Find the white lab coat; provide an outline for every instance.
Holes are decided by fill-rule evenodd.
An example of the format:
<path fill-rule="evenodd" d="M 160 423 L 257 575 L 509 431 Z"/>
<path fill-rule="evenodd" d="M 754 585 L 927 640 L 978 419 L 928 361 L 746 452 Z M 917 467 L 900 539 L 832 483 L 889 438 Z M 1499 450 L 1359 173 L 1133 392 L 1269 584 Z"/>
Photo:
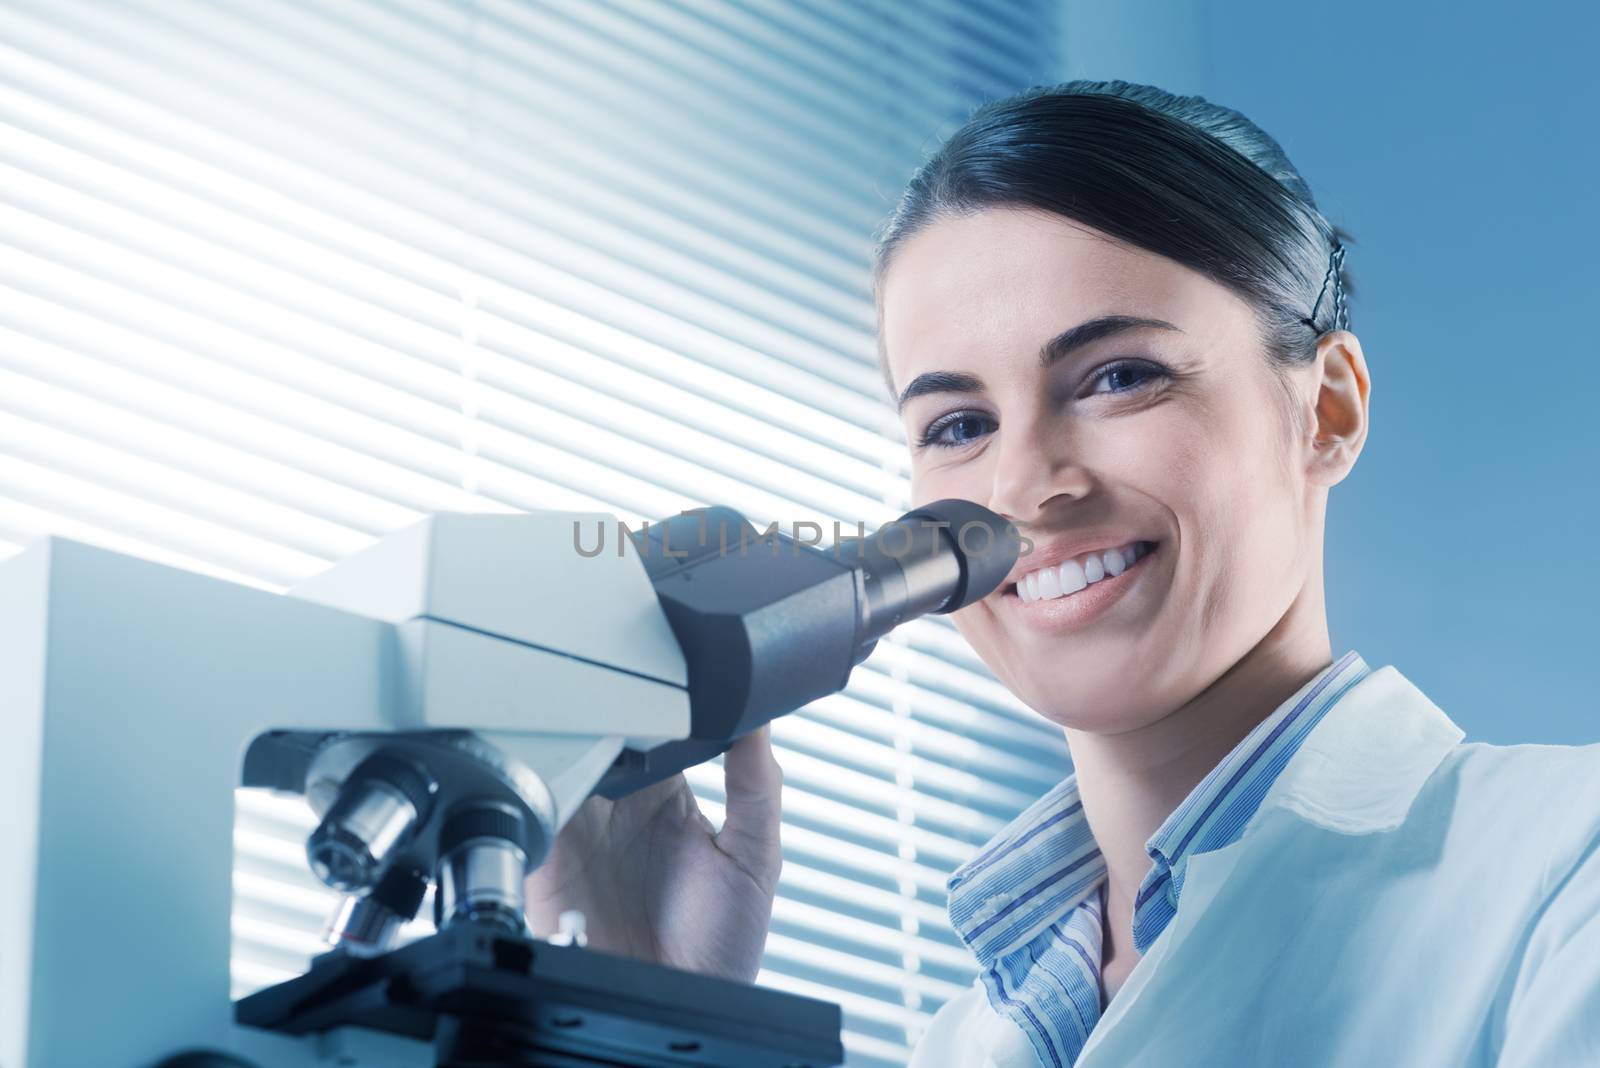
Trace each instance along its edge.
<path fill-rule="evenodd" d="M 1600 1065 L 1600 747 L 1461 745 L 1462 731 L 1391 665 L 1374 671 L 1343 696 L 1288 763 L 1237 842 L 1191 858 L 1176 915 L 1108 1005 L 1076 1063 L 1077 1068 L 1187 1068 L 1271 1066 L 1574 1068 Z M 1043 1063 L 1019 1028 L 990 1009 L 982 987 L 976 984 L 941 1008 L 914 1053 L 910 1068 L 1035 1068 Z"/>

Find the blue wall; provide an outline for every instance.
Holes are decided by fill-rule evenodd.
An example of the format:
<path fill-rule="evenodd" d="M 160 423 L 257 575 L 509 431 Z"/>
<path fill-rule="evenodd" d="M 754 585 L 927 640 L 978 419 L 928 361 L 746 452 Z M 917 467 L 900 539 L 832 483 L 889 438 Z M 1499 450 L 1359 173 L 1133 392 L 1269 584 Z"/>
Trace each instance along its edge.
<path fill-rule="evenodd" d="M 1599 660 L 1600 548 L 1596 494 L 1600 473 L 1600 89 L 1591 48 L 1600 35 L 1600 8 L 1586 4 L 1393 3 L 1356 0 L 1333 6 L 1247 0 L 1099 2 L 1068 2 L 1070 75 L 1148 81 L 1238 108 L 1279 140 L 1310 183 L 1325 213 L 1357 238 L 1346 260 L 1357 288 L 1351 312 L 1372 372 L 1371 431 L 1362 461 L 1330 499 L 1326 574 L 1334 653 L 1353 645 L 1374 665 L 1393 663 L 1475 738 L 1489 741 L 1600 742 L 1600 701 L 1588 671 Z"/>

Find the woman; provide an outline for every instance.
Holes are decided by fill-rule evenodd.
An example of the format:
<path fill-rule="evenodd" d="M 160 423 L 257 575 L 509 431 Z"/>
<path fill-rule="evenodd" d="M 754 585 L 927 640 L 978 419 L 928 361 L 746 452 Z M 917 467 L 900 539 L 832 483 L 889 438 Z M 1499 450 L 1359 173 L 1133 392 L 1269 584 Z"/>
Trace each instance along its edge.
<path fill-rule="evenodd" d="M 1348 328 L 1343 242 L 1277 144 L 1237 112 L 1145 85 L 1075 82 L 984 106 L 917 174 L 881 238 L 875 276 L 885 377 L 911 443 L 914 504 L 951 496 L 976 500 L 1014 521 L 1035 545 L 1001 589 L 952 618 L 1004 685 L 1065 732 L 1076 770 L 951 877 L 950 918 L 980 966 L 974 987 L 942 1008 L 914 1055 L 914 1067 L 1061 1065 L 1600 1065 L 1600 748 L 1464 746 L 1461 731 L 1393 667 L 1371 668 L 1353 651 L 1332 655 L 1323 597 L 1322 543 L 1327 492 L 1350 472 L 1367 439 L 1370 378 L 1360 342 Z M 563 906 L 622 920 L 593 945 L 744 980 L 755 976 L 778 872 L 779 773 L 763 731 L 728 752 L 726 825 L 715 834 L 680 778 L 614 806 L 591 802 L 530 885 L 530 919 L 545 931 Z"/>

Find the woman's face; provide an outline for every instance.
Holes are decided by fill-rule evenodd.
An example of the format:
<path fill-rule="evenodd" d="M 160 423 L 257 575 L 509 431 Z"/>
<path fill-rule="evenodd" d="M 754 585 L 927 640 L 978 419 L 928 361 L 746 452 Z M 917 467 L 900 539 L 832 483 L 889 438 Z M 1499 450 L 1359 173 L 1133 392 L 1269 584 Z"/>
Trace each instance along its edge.
<path fill-rule="evenodd" d="M 899 246 L 882 284 L 882 337 L 912 454 L 913 505 L 951 497 L 977 501 L 1013 521 L 1034 544 L 999 591 L 952 616 L 960 631 L 1002 682 L 1032 707 L 1064 727 L 1118 734 L 1159 720 L 1206 688 L 1272 632 L 1300 598 L 1314 597 L 1321 612 L 1321 534 L 1325 493 L 1350 465 L 1316 456 L 1318 367 L 1312 364 L 1284 375 L 1268 365 L 1253 309 L 1229 290 L 1188 268 L 1057 215 L 1001 207 L 933 223 Z"/>

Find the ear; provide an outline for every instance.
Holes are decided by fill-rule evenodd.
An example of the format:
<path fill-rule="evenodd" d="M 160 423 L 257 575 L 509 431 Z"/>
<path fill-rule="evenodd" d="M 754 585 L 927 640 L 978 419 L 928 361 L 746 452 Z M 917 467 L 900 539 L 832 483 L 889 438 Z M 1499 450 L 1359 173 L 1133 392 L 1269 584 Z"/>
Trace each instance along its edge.
<path fill-rule="evenodd" d="M 1335 330 L 1319 339 L 1315 361 L 1317 368 L 1313 435 L 1307 473 L 1315 484 L 1330 487 L 1343 480 L 1353 467 L 1362 449 L 1368 430 L 1370 379 L 1359 339 L 1348 330 Z"/>

